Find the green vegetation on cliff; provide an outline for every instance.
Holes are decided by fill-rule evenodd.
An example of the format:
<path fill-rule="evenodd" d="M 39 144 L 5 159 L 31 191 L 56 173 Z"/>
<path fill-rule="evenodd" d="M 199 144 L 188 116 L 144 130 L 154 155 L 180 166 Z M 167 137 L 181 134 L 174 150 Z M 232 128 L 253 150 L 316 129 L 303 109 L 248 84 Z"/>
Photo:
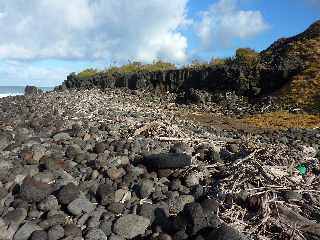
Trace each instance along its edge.
<path fill-rule="evenodd" d="M 162 61 L 158 60 L 160 61 L 154 61 L 153 63 L 149 64 L 144 64 L 140 62 L 130 62 L 127 64 L 120 66 L 112 66 L 103 70 L 98 71 L 100 70 L 89 68 L 91 69 L 86 69 L 76 74 L 77 77 L 82 78 L 88 78 L 93 77 L 98 74 L 131 74 L 136 73 L 153 72 L 164 71 L 176 69 L 176 67 L 174 64 Z"/>
<path fill-rule="evenodd" d="M 100 72 L 96 69 L 88 68 L 90 69 L 86 69 L 78 73 L 77 76 L 80 78 L 88 78 L 93 77 L 99 73 Z"/>

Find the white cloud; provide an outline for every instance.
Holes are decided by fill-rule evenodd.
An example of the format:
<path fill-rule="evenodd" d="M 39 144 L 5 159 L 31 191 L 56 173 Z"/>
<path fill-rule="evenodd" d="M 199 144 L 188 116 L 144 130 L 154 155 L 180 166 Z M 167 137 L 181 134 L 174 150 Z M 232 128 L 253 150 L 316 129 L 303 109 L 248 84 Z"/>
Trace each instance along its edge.
<path fill-rule="evenodd" d="M 180 33 L 179 28 L 187 23 L 186 10 L 188 0 L 141 0 L 135 1 L 127 0 L 29 0 L 12 0 L 0 2 L 0 59 L 28 60 L 49 59 L 100 59 L 110 59 L 120 62 L 130 60 L 152 61 L 157 58 L 179 62 L 184 62 L 187 57 L 187 39 Z"/>
<path fill-rule="evenodd" d="M 252 37 L 264 31 L 268 28 L 268 24 L 265 21 L 260 11 L 246 11 L 242 10 L 237 7 L 237 0 L 219 0 L 218 2 L 211 5 L 208 10 L 201 13 L 201 20 L 197 26 L 197 33 L 200 38 L 205 49 L 211 49 L 224 47 L 225 48 L 229 47 L 233 40 L 237 38 L 243 39 L 247 38 Z"/>

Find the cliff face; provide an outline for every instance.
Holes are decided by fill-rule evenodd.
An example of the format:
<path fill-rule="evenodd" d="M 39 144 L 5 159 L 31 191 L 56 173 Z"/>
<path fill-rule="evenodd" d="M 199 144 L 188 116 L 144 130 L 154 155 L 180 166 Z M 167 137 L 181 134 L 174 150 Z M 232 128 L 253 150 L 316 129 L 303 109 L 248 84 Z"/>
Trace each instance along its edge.
<path fill-rule="evenodd" d="M 268 48 L 260 53 L 261 58 L 259 66 L 261 87 L 267 92 L 272 92 L 277 90 L 285 84 L 291 81 L 293 77 L 303 74 L 303 71 L 311 67 L 319 66 L 320 48 L 320 21 L 318 21 L 313 24 L 304 32 L 293 37 L 280 39 L 273 44 Z"/>
<path fill-rule="evenodd" d="M 96 87 L 104 89 L 105 88 L 117 88 L 126 87 L 130 89 L 145 89 L 150 91 L 163 92 L 169 91 L 176 92 L 191 88 L 200 89 L 205 89 L 213 91 L 235 91 L 241 95 L 253 95 L 257 93 L 258 89 L 258 83 L 251 73 L 251 69 L 241 66 L 234 65 L 232 66 L 223 65 L 219 66 L 212 66 L 201 69 L 181 69 L 158 72 L 149 72 L 129 74 L 116 74 L 110 75 L 101 73 L 91 78 L 81 79 L 72 73 L 63 84 L 66 88 L 91 88 Z"/>
<path fill-rule="evenodd" d="M 297 104 L 303 107 L 311 108 L 320 110 L 320 21 L 318 21 L 313 24 L 304 32 L 294 37 L 280 40 L 275 43 L 269 48 L 261 53 L 264 66 L 267 66 L 269 79 L 273 77 L 273 73 L 287 71 L 284 73 L 288 74 L 287 78 L 273 79 L 269 81 L 267 78 L 263 79 L 262 86 L 264 87 L 270 85 L 270 83 L 277 83 L 281 82 L 280 86 L 273 89 L 278 90 L 277 94 L 283 101 L 291 103 Z"/>
<path fill-rule="evenodd" d="M 256 96 L 260 94 L 269 94 L 280 90 L 279 95 L 293 101 L 300 96 L 304 96 L 306 89 L 310 92 L 308 98 L 320 98 L 320 79 L 319 75 L 320 69 L 320 21 L 317 21 L 308 28 L 305 32 L 293 37 L 280 39 L 258 55 L 259 60 L 256 65 L 245 64 L 235 61 L 229 63 L 224 65 L 215 65 L 206 67 L 199 69 L 188 68 L 158 72 L 145 72 L 130 74 L 105 74 L 101 73 L 91 78 L 80 78 L 73 74 L 69 75 L 67 79 L 60 88 L 88 88 L 97 87 L 102 89 L 107 88 L 126 87 L 132 89 L 143 89 L 160 92 L 167 91 L 178 92 L 189 88 L 202 89 L 213 91 L 235 91 L 238 95 L 252 96 Z M 304 98 L 300 101 L 306 102 Z"/>

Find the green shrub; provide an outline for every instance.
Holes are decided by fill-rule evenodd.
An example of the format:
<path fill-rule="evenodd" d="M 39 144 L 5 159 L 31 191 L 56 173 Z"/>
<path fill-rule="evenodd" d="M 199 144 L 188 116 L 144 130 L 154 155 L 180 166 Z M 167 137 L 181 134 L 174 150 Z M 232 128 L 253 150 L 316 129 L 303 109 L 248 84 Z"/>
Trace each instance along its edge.
<path fill-rule="evenodd" d="M 226 59 L 220 58 L 212 58 L 209 63 L 211 65 L 225 65 L 226 63 Z"/>
<path fill-rule="evenodd" d="M 107 73 L 112 74 L 117 73 L 126 74 L 142 72 L 151 72 L 164 71 L 169 70 L 176 69 L 176 66 L 174 64 L 158 60 L 159 61 L 155 61 L 151 64 L 144 64 L 140 62 L 130 62 L 127 64 L 117 67 L 119 66 L 114 66 L 109 68 L 104 71 Z"/>
<path fill-rule="evenodd" d="M 260 58 L 259 53 L 258 54 L 255 50 L 248 48 L 240 48 L 236 50 L 235 58 L 234 59 L 237 63 L 244 64 L 249 66 L 253 66 L 257 64 L 259 62 Z"/>
<path fill-rule="evenodd" d="M 77 74 L 77 77 L 82 78 L 87 78 L 92 77 L 98 74 L 100 72 L 96 69 L 95 69 L 89 68 L 91 69 L 86 69 L 82 71 Z"/>
<path fill-rule="evenodd" d="M 196 59 L 192 61 L 191 64 L 188 64 L 183 67 L 186 68 L 197 69 L 201 69 L 207 67 L 208 67 L 208 63 L 207 62 Z"/>
<path fill-rule="evenodd" d="M 159 71 L 163 71 L 176 69 L 176 68 L 175 64 L 170 63 L 159 60 L 157 61 L 155 61 L 151 64 L 149 64 L 143 65 L 144 70 L 147 71 L 152 72 Z"/>

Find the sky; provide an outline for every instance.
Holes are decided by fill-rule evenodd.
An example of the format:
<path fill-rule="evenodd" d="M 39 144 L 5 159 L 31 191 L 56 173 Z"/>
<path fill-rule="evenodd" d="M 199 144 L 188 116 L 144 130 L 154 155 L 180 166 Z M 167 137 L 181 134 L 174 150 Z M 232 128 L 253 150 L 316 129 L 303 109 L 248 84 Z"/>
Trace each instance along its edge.
<path fill-rule="evenodd" d="M 232 56 L 237 48 L 248 47 L 260 51 L 266 48 L 276 40 L 282 37 L 288 37 L 302 32 L 313 22 L 320 19 L 320 0 L 134 0 L 0 0 L 0 86 L 21 86 L 29 84 L 40 86 L 55 86 L 61 83 L 70 72 L 78 72 L 87 68 L 94 68 L 103 69 L 109 66 L 124 64 L 130 61 L 138 61 L 149 63 L 155 60 L 171 61 L 179 66 L 189 63 L 193 60 L 209 61 L 211 58 Z"/>

